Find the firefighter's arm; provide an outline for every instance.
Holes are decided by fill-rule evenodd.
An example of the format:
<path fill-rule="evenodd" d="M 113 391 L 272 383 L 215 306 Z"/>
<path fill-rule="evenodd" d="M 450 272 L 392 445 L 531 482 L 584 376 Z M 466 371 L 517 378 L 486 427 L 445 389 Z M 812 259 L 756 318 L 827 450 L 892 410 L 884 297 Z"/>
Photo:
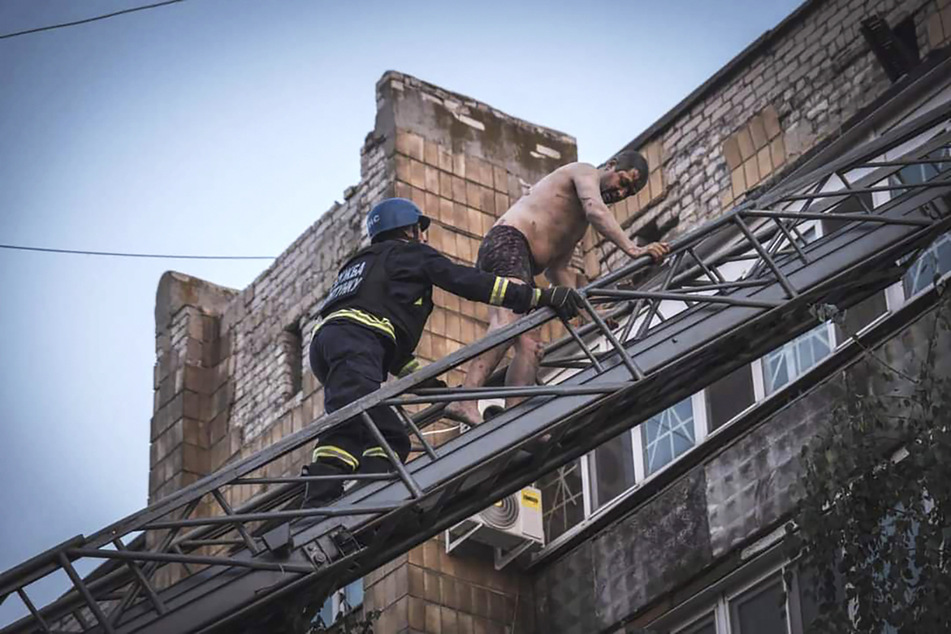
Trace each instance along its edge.
<path fill-rule="evenodd" d="M 521 313 L 527 312 L 538 305 L 539 292 L 531 287 L 475 268 L 457 264 L 430 247 L 420 244 L 418 246 L 419 268 L 431 283 L 449 292 L 469 300 L 508 308 Z"/>

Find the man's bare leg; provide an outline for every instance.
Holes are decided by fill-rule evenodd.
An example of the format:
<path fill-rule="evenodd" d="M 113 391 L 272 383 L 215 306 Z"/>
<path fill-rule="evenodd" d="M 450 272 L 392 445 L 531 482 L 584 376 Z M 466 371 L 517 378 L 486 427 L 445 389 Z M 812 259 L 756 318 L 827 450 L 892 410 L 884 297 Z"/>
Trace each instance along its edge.
<path fill-rule="evenodd" d="M 483 387 L 491 374 L 498 366 L 512 342 L 507 342 L 490 349 L 470 361 L 462 389 L 477 387 Z M 478 401 L 452 401 L 446 408 L 445 412 L 447 416 L 473 426 L 480 424 L 482 419 L 478 409 Z M 489 325 L 486 335 L 490 334 L 516 321 L 520 316 L 502 307 L 489 306 Z"/>
<path fill-rule="evenodd" d="M 516 341 L 514 357 L 507 370 L 505 383 L 506 387 L 534 385 L 537 383 L 537 377 L 542 349 L 541 344 L 537 337 L 537 332 L 529 332 L 520 335 Z M 511 397 L 506 400 L 506 407 L 510 408 L 523 401 L 527 397 Z"/>

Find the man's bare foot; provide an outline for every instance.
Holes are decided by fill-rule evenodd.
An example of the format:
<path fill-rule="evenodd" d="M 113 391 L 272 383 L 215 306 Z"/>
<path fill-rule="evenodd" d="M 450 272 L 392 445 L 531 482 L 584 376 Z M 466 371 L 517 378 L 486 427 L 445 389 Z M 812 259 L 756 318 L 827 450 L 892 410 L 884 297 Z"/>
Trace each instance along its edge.
<path fill-rule="evenodd" d="M 481 424 L 482 420 L 476 401 L 458 401 L 449 403 L 443 411 L 443 416 L 450 419 L 464 424 L 473 427 Z"/>

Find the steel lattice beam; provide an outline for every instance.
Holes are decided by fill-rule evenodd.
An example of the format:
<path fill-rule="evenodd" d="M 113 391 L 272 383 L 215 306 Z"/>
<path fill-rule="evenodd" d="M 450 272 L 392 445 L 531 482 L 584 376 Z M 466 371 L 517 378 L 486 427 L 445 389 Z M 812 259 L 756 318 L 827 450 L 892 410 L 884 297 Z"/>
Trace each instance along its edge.
<path fill-rule="evenodd" d="M 546 365 L 572 367 L 574 374 L 555 385 L 467 390 L 423 390 L 415 386 L 556 317 L 550 310 L 539 311 L 375 393 L 89 537 L 76 537 L 0 575 L 0 598 L 17 593 L 31 613 L 0 632 L 52 631 L 56 624 L 83 609 L 96 618 L 89 631 L 156 632 L 211 630 L 240 631 L 278 601 L 303 601 L 316 588 L 324 593 L 364 574 L 430 536 L 582 454 L 816 324 L 808 309 L 818 303 L 854 304 L 902 274 L 896 263 L 948 230 L 951 189 L 951 133 L 943 132 L 899 159 L 882 160 L 884 152 L 950 119 L 951 109 L 944 107 L 889 133 L 673 241 L 669 264 L 635 289 L 626 280 L 651 270 L 646 256 L 584 288 L 588 324 L 578 328 L 565 321 L 569 336 L 546 348 Z M 290 509 L 304 482 L 319 477 L 267 478 L 257 472 L 331 428 L 355 418 L 377 431 L 367 411 L 377 405 L 393 406 L 421 441 L 421 428 L 438 417 L 446 401 L 526 395 L 529 400 L 437 448 L 424 442 L 424 453 L 389 477 L 360 478 L 367 481 L 325 509 Z M 67 572 L 77 589 L 49 605 L 36 609 L 25 592 L 26 585 L 59 569 Z M 170 564 L 205 566 L 170 588 L 157 589 L 152 579 L 158 567 Z M 279 485 L 233 510 L 223 494 L 229 487 Z M 292 541 L 281 551 L 269 552 L 261 534 L 291 520 Z M 110 560 L 112 567 L 84 580 L 77 576 L 71 561 L 84 557 Z M 842 225 L 828 235 L 807 244 L 800 229 L 806 223 L 824 220 Z M 905 183 L 900 171 L 915 166 L 935 172 L 925 183 Z M 860 198 L 863 211 L 836 211 L 845 201 L 875 194 L 889 199 L 876 205 Z M 720 269 L 741 260 L 750 264 L 745 278 L 730 282 Z M 140 551 L 124 547 L 120 539 L 142 530 L 152 537 Z M 687 308 L 675 314 L 661 314 L 664 302 L 682 302 Z M 432 406 L 411 418 L 400 406 L 422 403 Z M 592 337 L 607 341 L 608 352 L 592 350 Z M 215 501 L 224 514 L 210 514 L 206 500 Z M 196 548 L 218 548 L 216 555 L 195 554 Z M 594 310 L 608 304 L 607 314 Z"/>

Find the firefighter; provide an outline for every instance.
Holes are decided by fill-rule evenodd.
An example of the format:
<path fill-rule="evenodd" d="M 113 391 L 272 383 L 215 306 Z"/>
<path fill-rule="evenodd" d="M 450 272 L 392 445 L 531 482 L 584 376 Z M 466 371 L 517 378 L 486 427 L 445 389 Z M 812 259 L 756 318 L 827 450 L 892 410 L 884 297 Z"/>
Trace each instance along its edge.
<path fill-rule="evenodd" d="M 433 285 L 465 298 L 525 313 L 534 308 L 550 306 L 569 317 L 577 312 L 581 298 L 573 288 L 555 287 L 541 290 L 453 262 L 426 244 L 425 234 L 430 221 L 412 201 L 391 197 L 374 206 L 365 219 L 371 244 L 354 255 L 344 265 L 319 309 L 320 320 L 315 327 L 309 351 L 310 368 L 324 387 L 325 413 L 331 413 L 378 389 L 389 373 L 402 378 L 420 367 L 413 354 L 433 307 L 432 296 Z M 319 437 L 311 463 L 303 469 L 307 475 L 346 475 L 354 473 L 383 473 L 393 466 L 360 417 L 354 418 Z M 410 440 L 399 417 L 387 406 L 377 406 L 367 412 L 395 453 L 404 462 L 410 450 Z M 308 482 L 304 506 L 317 507 L 341 495 L 344 482 L 340 479 Z M 435 378 L 417 387 L 446 386 Z"/>

